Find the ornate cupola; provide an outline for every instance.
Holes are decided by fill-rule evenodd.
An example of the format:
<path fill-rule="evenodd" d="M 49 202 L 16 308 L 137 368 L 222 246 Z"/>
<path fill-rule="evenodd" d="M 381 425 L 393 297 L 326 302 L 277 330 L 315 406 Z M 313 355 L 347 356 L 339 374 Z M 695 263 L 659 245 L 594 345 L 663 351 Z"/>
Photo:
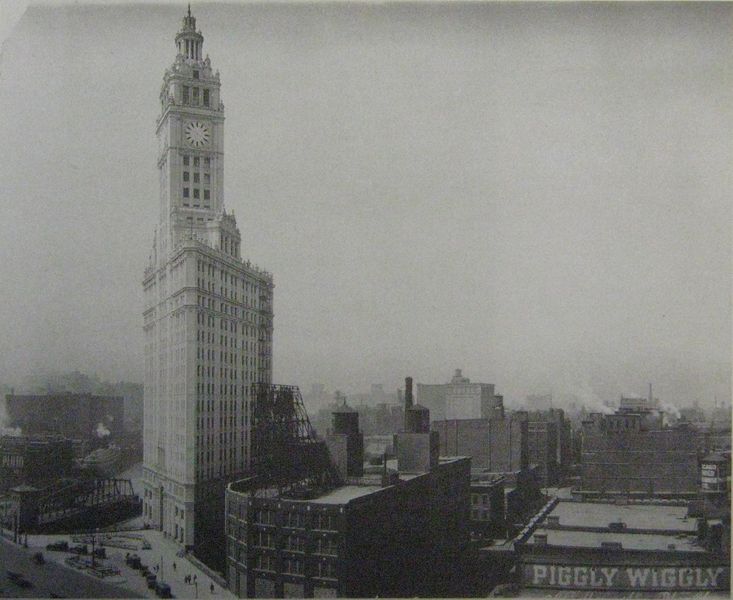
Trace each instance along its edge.
<path fill-rule="evenodd" d="M 191 14 L 190 4 L 189 3 L 187 15 L 183 19 L 182 29 L 178 33 L 175 39 L 179 55 L 185 56 L 183 58 L 199 61 L 202 59 L 202 55 L 203 37 L 201 33 L 196 31 L 196 19 Z"/>

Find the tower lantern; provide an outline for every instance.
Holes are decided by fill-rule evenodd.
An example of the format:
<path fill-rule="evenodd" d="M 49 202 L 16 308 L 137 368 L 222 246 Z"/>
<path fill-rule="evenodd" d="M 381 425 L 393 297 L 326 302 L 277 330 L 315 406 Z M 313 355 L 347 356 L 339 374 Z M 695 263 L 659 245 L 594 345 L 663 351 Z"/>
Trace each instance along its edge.
<path fill-rule="evenodd" d="M 175 38 L 178 54 L 183 55 L 186 59 L 201 60 L 202 55 L 203 37 L 200 32 L 196 32 L 196 19 L 192 16 L 189 3 L 187 15 L 183 19 L 182 29 L 178 33 Z"/>

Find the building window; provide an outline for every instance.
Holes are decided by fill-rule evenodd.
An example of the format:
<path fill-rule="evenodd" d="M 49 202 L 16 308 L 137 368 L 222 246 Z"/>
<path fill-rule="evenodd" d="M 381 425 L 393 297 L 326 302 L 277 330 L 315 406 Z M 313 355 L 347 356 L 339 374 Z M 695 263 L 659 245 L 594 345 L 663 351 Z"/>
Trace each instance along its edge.
<path fill-rule="evenodd" d="M 275 569 L 275 563 L 274 558 L 266 555 L 257 555 L 255 565 L 257 569 L 263 570 L 274 571 Z"/>
<path fill-rule="evenodd" d="M 197 167 L 199 166 L 199 161 L 200 161 L 199 157 L 194 157 L 193 160 L 193 165 Z"/>
<path fill-rule="evenodd" d="M 198 105 L 199 103 L 199 88 L 195 87 L 194 86 L 192 93 L 192 104 L 194 105 Z"/>
<path fill-rule="evenodd" d="M 317 573 L 318 577 L 325 578 L 336 578 L 336 572 L 335 568 L 333 564 L 329 562 L 317 562 Z"/>
<path fill-rule="evenodd" d="M 183 86 L 183 93 L 182 100 L 184 104 L 185 104 L 189 103 L 189 87 L 187 86 Z"/>
<path fill-rule="evenodd" d="M 195 183 L 199 183 L 199 178 L 200 176 L 198 172 L 194 172 L 193 177 L 193 182 Z"/>
<path fill-rule="evenodd" d="M 270 548 L 274 547 L 273 538 L 271 534 L 262 531 L 258 531 L 257 534 L 256 545 L 261 547 Z"/>
<path fill-rule="evenodd" d="M 317 540 L 316 547 L 316 553 L 325 555 L 336 556 L 337 554 L 337 546 L 336 542 L 332 539 L 328 538 L 321 538 Z"/>
<path fill-rule="evenodd" d="M 189 166 L 189 160 L 190 162 L 189 156 L 183 156 L 183 165 L 185 166 Z"/>
<path fill-rule="evenodd" d="M 199 79 L 199 71 L 197 70 L 193 70 L 193 78 L 195 79 Z"/>
<path fill-rule="evenodd" d="M 204 183 L 209 184 L 210 182 L 210 174 L 208 173 L 204 173 Z"/>
<path fill-rule="evenodd" d="M 184 198 L 188 198 L 189 196 L 189 189 L 188 187 L 184 187 L 183 190 L 183 196 Z"/>
<path fill-rule="evenodd" d="M 287 514 L 287 527 L 294 527 L 299 528 L 304 527 L 304 515 L 300 513 L 296 512 L 291 512 Z"/>
<path fill-rule="evenodd" d="M 204 200 L 209 200 L 210 198 L 210 190 L 208 189 L 204 189 Z"/>
<path fill-rule="evenodd" d="M 283 562 L 284 572 L 290 574 L 303 574 L 303 561 L 296 559 L 285 559 Z"/>
<path fill-rule="evenodd" d="M 203 104 L 205 107 L 209 107 L 210 102 L 209 95 L 209 90 L 204 88 L 203 93 Z"/>
<path fill-rule="evenodd" d="M 198 199 L 200 197 L 199 194 L 199 188 L 193 188 L 193 195 L 194 199 Z"/>
<path fill-rule="evenodd" d="M 295 535 L 291 535 L 286 538 L 286 548 L 291 551 L 301 552 L 305 552 L 305 543 L 303 538 L 299 536 Z"/>
<path fill-rule="evenodd" d="M 210 157 L 205 157 L 204 160 L 204 165 L 209 168 L 211 161 Z"/>
<path fill-rule="evenodd" d="M 189 180 L 189 173 L 188 171 L 184 171 L 183 174 L 183 180 L 184 182 L 188 182 Z"/>

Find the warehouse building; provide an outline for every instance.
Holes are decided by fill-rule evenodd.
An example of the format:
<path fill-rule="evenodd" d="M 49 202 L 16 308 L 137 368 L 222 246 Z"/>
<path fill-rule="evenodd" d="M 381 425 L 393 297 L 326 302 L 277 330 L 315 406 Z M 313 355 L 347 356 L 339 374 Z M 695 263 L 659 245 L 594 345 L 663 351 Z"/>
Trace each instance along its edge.
<path fill-rule="evenodd" d="M 684 504 L 620 504 L 556 501 L 547 506 L 515 540 L 518 564 L 519 585 L 526 590 L 538 590 L 542 593 L 561 591 L 566 594 L 581 592 L 625 594 L 659 592 L 709 592 L 730 590 L 730 561 L 719 553 L 710 551 L 698 534 L 698 522 L 689 516 Z"/>
<path fill-rule="evenodd" d="M 582 498 L 619 496 L 678 497 L 693 498 L 698 492 L 698 432 L 688 425 L 682 424 L 672 428 L 650 428 L 648 415 L 629 412 L 618 412 L 610 415 L 595 413 L 582 422 L 581 486 L 573 492 Z"/>

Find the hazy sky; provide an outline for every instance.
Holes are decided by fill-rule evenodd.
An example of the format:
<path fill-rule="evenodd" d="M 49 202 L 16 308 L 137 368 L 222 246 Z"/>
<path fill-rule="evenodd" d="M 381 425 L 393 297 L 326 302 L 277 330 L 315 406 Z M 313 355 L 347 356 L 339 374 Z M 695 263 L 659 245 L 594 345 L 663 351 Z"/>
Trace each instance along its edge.
<path fill-rule="evenodd" d="M 579 391 L 612 399 L 623 393 L 644 393 L 650 380 L 660 398 L 680 404 L 731 397 L 731 166 L 733 158 L 732 4 L 256 4 L 225 5 L 194 3 L 192 9 L 214 67 L 220 70 L 226 114 L 225 199 L 243 234 L 243 255 L 275 274 L 274 380 L 308 389 L 313 381 L 355 392 L 377 381 L 394 390 L 408 374 L 420 382 L 445 382 L 458 366 L 475 381 L 493 382 L 511 403 L 530 393 Z M 174 39 L 186 5 L 81 5 L 30 7 L 3 45 L 0 71 L 0 180 L 3 214 L 1 221 L 0 382 L 13 382 L 33 371 L 78 369 L 112 379 L 143 380 L 141 278 L 152 243 L 158 203 L 155 125 L 162 74 L 175 57 Z"/>

